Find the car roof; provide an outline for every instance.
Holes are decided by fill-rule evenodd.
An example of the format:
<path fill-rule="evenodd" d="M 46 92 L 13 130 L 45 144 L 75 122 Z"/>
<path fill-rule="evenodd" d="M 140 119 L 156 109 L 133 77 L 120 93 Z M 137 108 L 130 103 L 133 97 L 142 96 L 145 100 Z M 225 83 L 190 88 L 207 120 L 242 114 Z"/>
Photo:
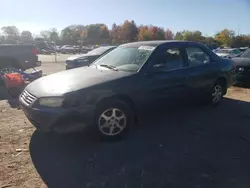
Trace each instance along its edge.
<path fill-rule="evenodd" d="M 181 44 L 179 43 L 186 44 L 193 44 L 200 45 L 200 43 L 188 41 L 174 40 L 157 40 L 153 41 L 143 41 L 128 43 L 121 45 L 119 46 L 124 47 L 133 47 L 148 46 L 152 46 L 156 47 L 162 45 L 162 44 L 173 43 L 177 43 Z"/>
<path fill-rule="evenodd" d="M 107 48 L 111 48 L 116 47 L 118 46 L 99 46 L 100 49 L 102 47 Z"/>

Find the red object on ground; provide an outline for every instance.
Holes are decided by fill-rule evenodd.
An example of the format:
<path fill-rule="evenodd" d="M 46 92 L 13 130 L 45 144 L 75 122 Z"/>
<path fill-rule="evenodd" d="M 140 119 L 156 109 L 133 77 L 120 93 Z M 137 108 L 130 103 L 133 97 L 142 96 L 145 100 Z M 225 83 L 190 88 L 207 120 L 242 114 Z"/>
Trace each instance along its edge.
<path fill-rule="evenodd" d="M 5 84 L 5 85 L 7 89 L 14 88 L 20 88 L 25 86 L 25 81 L 22 75 L 18 73 L 12 73 L 8 74 L 5 74 L 3 77 Z"/>

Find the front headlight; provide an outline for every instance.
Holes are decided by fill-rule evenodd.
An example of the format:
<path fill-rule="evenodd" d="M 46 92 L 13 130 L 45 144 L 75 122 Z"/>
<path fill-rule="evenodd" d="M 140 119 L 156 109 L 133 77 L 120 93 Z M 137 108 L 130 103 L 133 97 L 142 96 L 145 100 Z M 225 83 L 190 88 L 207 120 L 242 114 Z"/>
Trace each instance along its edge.
<path fill-rule="evenodd" d="M 40 98 L 39 100 L 39 104 L 40 106 L 53 107 L 61 107 L 63 104 L 64 98 L 60 97 L 48 97 L 44 98 Z"/>
<path fill-rule="evenodd" d="M 245 68 L 241 67 L 240 66 L 239 71 L 243 72 L 245 70 L 243 69 Z"/>

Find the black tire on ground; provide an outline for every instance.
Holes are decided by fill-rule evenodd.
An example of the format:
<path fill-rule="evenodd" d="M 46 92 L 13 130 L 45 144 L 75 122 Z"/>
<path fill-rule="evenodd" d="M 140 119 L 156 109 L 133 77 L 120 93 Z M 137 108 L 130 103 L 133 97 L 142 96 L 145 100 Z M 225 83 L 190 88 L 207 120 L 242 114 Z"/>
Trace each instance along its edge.
<path fill-rule="evenodd" d="M 100 103 L 97 108 L 95 118 L 95 123 L 98 133 L 101 138 L 101 139 L 108 140 L 115 140 L 123 138 L 128 132 L 131 126 L 133 125 L 134 121 L 134 116 L 133 112 L 129 106 L 124 102 L 120 100 L 116 99 L 107 99 L 107 100 L 100 102 Z"/>

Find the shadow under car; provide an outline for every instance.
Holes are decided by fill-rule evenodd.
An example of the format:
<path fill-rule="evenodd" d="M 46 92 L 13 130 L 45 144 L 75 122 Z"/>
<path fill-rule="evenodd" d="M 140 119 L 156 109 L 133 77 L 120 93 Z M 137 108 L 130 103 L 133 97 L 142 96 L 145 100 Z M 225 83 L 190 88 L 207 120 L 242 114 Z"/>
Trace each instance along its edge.
<path fill-rule="evenodd" d="M 96 139 L 94 134 L 75 134 L 62 136 L 50 133 L 45 134 L 35 131 L 31 138 L 30 147 L 30 154 L 35 167 L 43 180 L 50 188 L 90 187 L 125 188 L 137 188 L 141 187 L 146 188 L 181 187 L 191 188 L 198 187 L 215 187 L 230 188 L 247 187 L 250 183 L 250 103 L 229 99 L 224 99 L 219 106 L 215 108 L 207 106 L 193 107 L 185 107 L 163 111 L 161 113 L 147 117 L 142 125 L 135 126 L 127 138 L 118 142 L 100 142 Z"/>

